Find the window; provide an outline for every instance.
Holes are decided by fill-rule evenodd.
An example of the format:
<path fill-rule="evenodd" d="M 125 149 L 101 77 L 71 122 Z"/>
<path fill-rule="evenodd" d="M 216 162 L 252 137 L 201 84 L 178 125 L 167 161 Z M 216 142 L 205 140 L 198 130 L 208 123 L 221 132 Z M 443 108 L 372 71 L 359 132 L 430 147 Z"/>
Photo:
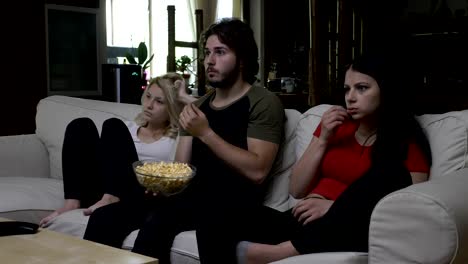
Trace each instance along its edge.
<path fill-rule="evenodd" d="M 107 46 L 126 47 L 137 47 L 140 42 L 144 42 L 148 43 L 149 37 L 148 0 L 106 0 L 106 16 Z"/>
<path fill-rule="evenodd" d="M 80 96 L 99 95 L 101 92 L 101 84 L 99 80 L 101 79 L 99 42 L 100 38 L 98 24 L 99 18 L 99 14 L 96 9 L 80 7 L 46 4 L 46 43 L 47 65 L 47 77 L 48 95 L 58 94 L 72 96 Z"/>
<path fill-rule="evenodd" d="M 106 20 L 107 42 L 107 47 L 113 47 L 136 48 L 140 42 L 145 42 L 149 50 L 149 54 L 155 54 L 150 69 L 150 76 L 155 76 L 166 73 L 168 41 L 167 5 L 174 5 L 176 9 L 176 40 L 181 41 L 195 41 L 195 26 L 191 19 L 193 15 L 187 4 L 187 0 L 106 0 Z M 187 55 L 192 58 L 194 57 L 193 50 L 181 48 L 177 48 L 176 53 L 176 57 Z M 115 52 L 111 52 L 112 56 L 123 56 L 125 54 L 115 55 Z"/>
<path fill-rule="evenodd" d="M 108 56 L 115 58 L 117 55 L 123 57 L 128 48 L 136 48 L 140 42 L 145 42 L 149 50 L 149 54 L 154 54 L 149 73 L 149 76 L 156 76 L 165 73 L 167 68 L 168 33 L 167 12 L 167 5 L 175 5 L 176 33 L 176 41 L 183 41 L 192 42 L 196 40 L 195 31 L 194 10 L 188 5 L 189 0 L 106 0 L 106 20 L 107 36 Z M 235 16 L 241 17 L 241 11 L 242 0 L 217 0 L 216 19 Z M 178 47 L 176 50 L 176 58 L 186 55 L 196 60 L 196 50 L 188 48 L 182 48 Z"/>
<path fill-rule="evenodd" d="M 186 41 L 191 42 L 196 40 L 195 33 L 195 26 L 193 20 L 191 19 L 194 15 L 192 11 L 190 11 L 186 0 L 152 0 L 152 25 L 151 29 L 152 43 L 152 49 L 154 51 L 154 59 L 152 65 L 153 76 L 162 74 L 166 72 L 167 68 L 168 38 L 168 29 L 167 6 L 171 4 L 175 6 L 176 41 Z M 187 48 L 178 48 L 176 50 L 176 58 L 186 55 L 192 58 L 195 56 L 194 50 Z"/>
<path fill-rule="evenodd" d="M 217 4 L 216 17 L 218 19 L 220 19 L 226 17 L 232 17 L 233 15 L 233 1 L 231 0 L 218 0 Z"/>

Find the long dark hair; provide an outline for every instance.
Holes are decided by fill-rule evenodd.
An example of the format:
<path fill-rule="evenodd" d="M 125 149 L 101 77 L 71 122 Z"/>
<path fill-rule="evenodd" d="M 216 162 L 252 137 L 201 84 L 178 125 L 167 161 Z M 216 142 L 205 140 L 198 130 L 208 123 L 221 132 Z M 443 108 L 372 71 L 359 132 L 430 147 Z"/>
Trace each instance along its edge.
<path fill-rule="evenodd" d="M 222 43 L 226 45 L 235 52 L 238 62 L 242 62 L 243 66 L 241 69 L 244 81 L 252 84 L 257 80 L 256 75 L 259 69 L 258 56 L 258 49 L 253 32 L 249 25 L 236 18 L 223 18 L 212 25 L 202 33 L 200 41 L 200 49 L 203 50 L 205 47 L 207 39 L 212 35 L 216 35 Z M 201 60 L 204 60 L 202 56 Z"/>
<path fill-rule="evenodd" d="M 408 151 L 408 142 L 416 142 L 423 152 L 429 165 L 431 164 L 432 160 L 429 142 L 420 125 L 415 118 L 414 112 L 411 106 L 411 80 L 409 72 L 403 64 L 399 62 L 397 55 L 374 52 L 363 55 L 356 59 L 347 69 L 351 68 L 355 71 L 371 76 L 376 80 L 380 90 L 380 105 L 377 111 L 377 138 L 372 149 L 372 164 L 379 167 L 384 168 L 393 164 L 406 160 Z"/>

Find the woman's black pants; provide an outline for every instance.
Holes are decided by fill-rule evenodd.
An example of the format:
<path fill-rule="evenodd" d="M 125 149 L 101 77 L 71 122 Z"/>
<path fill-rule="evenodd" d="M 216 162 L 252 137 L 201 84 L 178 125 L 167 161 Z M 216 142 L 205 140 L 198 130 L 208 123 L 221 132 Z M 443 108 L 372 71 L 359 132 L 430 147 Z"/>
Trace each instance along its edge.
<path fill-rule="evenodd" d="M 382 170 L 372 169 L 351 185 L 333 204 L 324 216 L 306 225 L 302 225 L 295 219 L 290 210 L 285 212 L 280 212 L 265 206 L 259 207 L 246 208 L 243 214 L 227 213 L 216 218 L 206 219 L 197 230 L 198 245 L 200 256 L 201 263 L 236 263 L 236 247 L 239 241 L 248 241 L 274 245 L 289 240 L 300 254 L 324 252 L 341 252 L 345 251 L 362 252 L 368 252 L 368 240 L 370 219 L 372 211 L 379 200 L 388 194 L 411 184 L 411 176 L 403 166 L 395 166 Z"/>

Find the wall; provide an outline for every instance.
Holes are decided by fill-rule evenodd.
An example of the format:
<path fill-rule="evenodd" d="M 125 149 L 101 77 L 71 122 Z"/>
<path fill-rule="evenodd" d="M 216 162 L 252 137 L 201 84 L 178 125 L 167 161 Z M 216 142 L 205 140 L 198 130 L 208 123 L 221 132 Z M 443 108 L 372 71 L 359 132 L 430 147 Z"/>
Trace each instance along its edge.
<path fill-rule="evenodd" d="M 254 1 L 249 1 L 249 10 L 250 12 L 248 16 L 248 20 L 250 25 L 254 32 L 254 36 L 258 46 L 259 50 L 259 72 L 258 76 L 259 80 L 259 85 L 263 86 L 265 85 L 264 72 L 264 34 L 263 30 L 264 26 L 263 15 L 264 0 L 258 0 Z"/>
<path fill-rule="evenodd" d="M 46 96 L 46 72 L 44 14 L 44 2 L 35 0 L 28 0 L 24 1 L 11 1 L 2 4 L 2 9 L 6 12 L 16 14 L 7 20 L 4 15 L 0 24 L 0 30 L 5 47 L 2 53 L 3 70 L 1 72 L 2 86 L 0 98 L 0 117 L 2 124 L 0 127 L 0 135 L 7 135 L 33 133 L 35 129 L 34 118 L 38 101 L 42 98 Z"/>
<path fill-rule="evenodd" d="M 36 107 L 39 100 L 47 96 L 46 64 L 45 31 L 45 3 L 71 5 L 94 8 L 99 8 L 99 0 L 77 0 L 26 0 L 24 1 L 9 1 L 2 4 L 2 9 L 6 12 L 13 14 L 11 18 L 1 17 L 0 30 L 4 46 L 1 59 L 4 64 L 1 71 L 2 87 L 0 97 L 0 119 L 2 123 L 0 127 L 0 136 L 35 133 L 35 121 Z"/>
<path fill-rule="evenodd" d="M 416 91 L 418 98 L 414 101 L 421 113 L 433 112 L 437 113 L 468 108 L 468 77 L 466 73 L 468 69 L 466 62 L 468 58 L 468 52 L 466 48 L 468 44 L 468 3 L 464 0 L 437 0 L 424 2 L 420 0 L 409 0 L 402 20 L 406 30 L 409 34 L 409 47 L 411 58 L 414 58 L 413 74 L 418 77 Z"/>

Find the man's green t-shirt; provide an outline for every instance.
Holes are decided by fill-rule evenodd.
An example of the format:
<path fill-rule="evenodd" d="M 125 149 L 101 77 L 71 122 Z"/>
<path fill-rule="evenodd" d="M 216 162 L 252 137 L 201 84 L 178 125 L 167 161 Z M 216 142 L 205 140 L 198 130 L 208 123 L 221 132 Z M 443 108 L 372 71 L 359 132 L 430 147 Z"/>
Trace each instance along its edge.
<path fill-rule="evenodd" d="M 237 103 L 248 109 L 242 109 L 248 112 L 247 137 L 268 141 L 273 143 L 280 144 L 281 142 L 284 129 L 284 109 L 282 104 L 278 97 L 267 89 L 253 85 L 249 91 L 242 97 L 236 101 L 222 108 L 216 108 L 211 105 L 211 103 L 215 96 L 215 90 L 211 91 L 201 98 L 196 101 L 195 105 L 200 108 L 204 104 L 208 103 L 211 109 L 215 111 L 227 110 Z M 190 134 L 186 131 L 181 131 L 181 136 L 190 136 Z M 224 116 L 231 118 L 236 118 L 236 114 Z M 210 124 L 218 121 L 208 119 Z M 238 107 L 235 111 L 239 111 Z M 241 110 L 240 112 L 245 112 Z"/>

